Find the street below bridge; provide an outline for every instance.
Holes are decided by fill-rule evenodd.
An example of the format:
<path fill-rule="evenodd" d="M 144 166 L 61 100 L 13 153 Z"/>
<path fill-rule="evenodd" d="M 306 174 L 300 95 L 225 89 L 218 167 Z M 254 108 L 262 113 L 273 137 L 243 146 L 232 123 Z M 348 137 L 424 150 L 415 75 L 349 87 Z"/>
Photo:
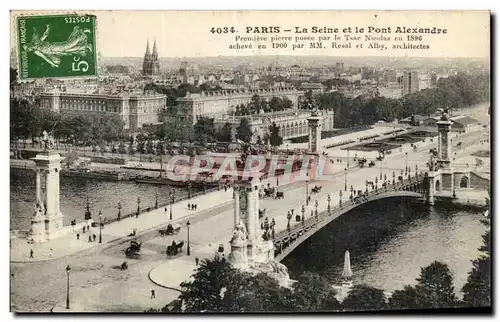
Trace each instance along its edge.
<path fill-rule="evenodd" d="M 162 276 L 156 276 L 157 284 L 176 288 L 183 280 L 168 270 L 156 270 L 167 262 L 173 271 L 191 271 L 195 268 L 194 257 L 203 258 L 213 255 L 220 244 L 224 244 L 224 255 L 228 257 L 230 250 L 229 244 L 234 224 L 232 206 L 210 209 L 193 217 L 177 218 L 174 222 L 182 227 L 181 233 L 175 236 L 159 237 L 156 231 L 137 236 L 143 243 L 139 259 L 127 259 L 123 251 L 129 244 L 119 243 L 92 248 L 70 256 L 42 262 L 30 263 L 12 263 L 12 300 L 13 310 L 17 312 L 36 311 L 49 311 L 52 307 L 64 312 L 66 293 L 66 265 L 71 265 L 70 282 L 70 295 L 71 309 L 77 311 L 142 311 L 150 307 L 159 308 L 176 298 L 180 293 L 152 283 L 148 274 L 153 271 L 162 272 Z M 339 204 L 341 190 L 343 202 L 349 198 L 350 189 L 366 191 L 366 181 L 380 180 L 380 170 L 391 182 L 395 171 L 396 180 L 406 165 L 406 157 L 413 176 L 415 172 L 415 164 L 420 169 L 425 170 L 425 165 L 429 158 L 429 149 L 438 145 L 434 143 L 428 146 L 422 147 L 416 152 L 400 153 L 386 157 L 381 168 L 378 162 L 375 167 L 354 168 L 334 173 L 325 181 L 299 182 L 284 189 L 284 199 L 275 199 L 265 198 L 260 200 L 260 209 L 266 209 L 265 217 L 270 221 L 275 219 L 275 232 L 286 230 L 288 221 L 287 213 L 293 209 L 293 218 L 289 221 L 292 227 L 302 224 L 295 221 L 295 215 L 302 215 L 303 204 L 305 217 L 309 218 L 316 209 L 316 200 L 318 213 L 327 211 L 329 194 L 331 207 Z M 191 220 L 190 232 L 191 256 L 187 256 L 185 246 L 181 256 L 167 260 L 164 249 L 174 241 L 186 240 L 186 221 Z M 476 145 L 482 133 L 467 133 L 460 136 L 464 147 L 457 154 L 457 159 L 470 153 L 473 149 L 467 148 L 468 142 Z M 125 260 L 129 261 L 129 270 L 123 271 L 116 268 Z M 323 187 L 319 193 L 311 194 L 310 189 L 316 185 Z M 306 206 L 306 185 L 312 200 Z M 156 297 L 151 300 L 149 292 L 155 289 Z M 382 179 L 377 185 L 381 186 Z"/>

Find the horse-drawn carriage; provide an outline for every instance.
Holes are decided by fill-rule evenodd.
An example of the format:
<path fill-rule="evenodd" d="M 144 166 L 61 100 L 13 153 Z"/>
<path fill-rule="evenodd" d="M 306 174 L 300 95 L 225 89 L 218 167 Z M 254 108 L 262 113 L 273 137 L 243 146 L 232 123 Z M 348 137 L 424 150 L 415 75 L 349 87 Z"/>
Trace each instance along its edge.
<path fill-rule="evenodd" d="M 140 251 L 142 243 L 142 242 L 140 243 L 136 241 L 132 240 L 134 241 L 131 241 L 130 245 L 125 251 L 126 255 L 136 254 Z"/>
<path fill-rule="evenodd" d="M 276 192 L 275 200 L 276 199 L 283 199 L 284 197 L 284 192 Z"/>
<path fill-rule="evenodd" d="M 367 160 L 364 156 L 363 158 L 359 158 L 358 161 L 359 168 L 360 167 L 364 167 L 364 166 L 367 161 Z"/>
<path fill-rule="evenodd" d="M 269 197 L 273 195 L 274 195 L 275 191 L 275 188 L 273 187 L 271 188 L 264 188 L 264 195 L 265 197 Z"/>
<path fill-rule="evenodd" d="M 321 191 L 322 187 L 320 186 L 315 185 L 311 190 L 311 193 L 319 193 Z"/>
<path fill-rule="evenodd" d="M 374 167 L 375 166 L 375 162 L 373 160 L 369 162 L 368 166 L 370 167 Z"/>
<path fill-rule="evenodd" d="M 182 248 L 184 244 L 184 242 L 182 241 L 176 244 L 174 240 L 170 246 L 167 246 L 166 252 L 167 256 L 174 256 L 182 252 Z"/>
<path fill-rule="evenodd" d="M 168 224 L 166 229 L 160 229 L 159 232 L 160 235 L 163 236 L 175 235 L 179 233 L 181 229 L 181 227 L 176 225 L 175 228 L 172 224 Z"/>
<path fill-rule="evenodd" d="M 124 262 L 120 265 L 120 269 L 123 270 L 127 270 L 128 268 L 128 264 L 126 261 Z"/>

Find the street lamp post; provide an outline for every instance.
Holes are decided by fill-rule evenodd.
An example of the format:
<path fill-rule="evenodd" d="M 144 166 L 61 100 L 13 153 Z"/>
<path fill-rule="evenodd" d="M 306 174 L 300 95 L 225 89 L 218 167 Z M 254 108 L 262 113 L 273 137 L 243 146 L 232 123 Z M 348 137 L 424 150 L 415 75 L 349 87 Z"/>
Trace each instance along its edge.
<path fill-rule="evenodd" d="M 327 205 L 327 210 L 330 215 L 331 210 L 330 206 L 331 198 L 330 194 L 328 194 L 327 199 L 328 204 Z"/>
<path fill-rule="evenodd" d="M 171 221 L 172 219 L 172 204 L 173 196 L 172 191 L 170 191 L 169 196 L 169 217 Z"/>
<path fill-rule="evenodd" d="M 140 213 L 140 206 L 141 200 L 139 196 L 137 199 L 137 208 L 136 217 L 137 219 Z"/>
<path fill-rule="evenodd" d="M 100 209 L 99 214 L 99 229 L 100 227 L 99 232 L 99 243 L 102 243 L 102 212 Z"/>
<path fill-rule="evenodd" d="M 66 309 L 70 309 L 69 291 L 69 285 L 70 287 L 69 279 L 71 267 L 68 264 L 66 268 L 67 276 L 67 288 L 66 305 Z"/>
<path fill-rule="evenodd" d="M 406 161 L 405 172 L 408 172 L 408 152 L 405 152 L 405 157 Z"/>
<path fill-rule="evenodd" d="M 155 209 L 158 209 L 158 195 L 156 192 L 155 197 Z"/>
<path fill-rule="evenodd" d="M 383 160 L 381 157 L 380 164 L 380 179 L 381 181 L 383 177 L 382 172 L 382 166 Z"/>
<path fill-rule="evenodd" d="M 302 215 L 303 219 L 305 216 L 305 207 L 303 204 L 301 209 Z"/>
<path fill-rule="evenodd" d="M 318 204 L 319 206 L 318 200 L 315 200 L 315 215 L 318 216 Z"/>
<path fill-rule="evenodd" d="M 308 205 L 308 180 L 306 180 L 306 192 L 305 196 L 306 200 L 306 205 Z"/>
<path fill-rule="evenodd" d="M 85 220 L 89 220 L 92 219 L 92 215 L 90 209 L 90 205 L 89 200 L 87 195 L 86 204 L 85 218 L 84 216 Z"/>
<path fill-rule="evenodd" d="M 392 183 L 394 187 L 395 183 L 395 171 L 392 172 L 393 179 Z"/>
<path fill-rule="evenodd" d="M 187 255 L 190 256 L 190 224 L 189 220 L 186 224 L 187 226 Z"/>
<path fill-rule="evenodd" d="M 118 202 L 117 208 L 118 210 L 118 221 L 122 220 L 121 219 L 121 211 L 122 207 L 121 202 Z"/>
<path fill-rule="evenodd" d="M 289 232 L 291 228 L 290 224 L 290 221 L 292 217 L 292 215 L 290 211 L 287 213 L 287 219 L 288 221 L 287 225 L 287 229 Z"/>
<path fill-rule="evenodd" d="M 339 205 L 342 209 L 342 191 L 340 188 L 339 193 L 340 198 L 339 201 Z"/>
<path fill-rule="evenodd" d="M 344 191 L 347 191 L 347 167 L 346 169 L 345 167 L 344 172 L 345 186 Z"/>

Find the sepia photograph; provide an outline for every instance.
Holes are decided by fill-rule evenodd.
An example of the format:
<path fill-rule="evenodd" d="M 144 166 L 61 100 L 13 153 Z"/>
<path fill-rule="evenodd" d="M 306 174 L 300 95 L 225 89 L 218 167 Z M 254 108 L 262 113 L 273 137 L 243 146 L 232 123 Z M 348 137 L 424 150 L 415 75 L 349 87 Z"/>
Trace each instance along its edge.
<path fill-rule="evenodd" d="M 294 11 L 40 10 L 36 11 L 10 10 L 10 240 L 10 312 L 19 313 L 330 313 L 430 313 L 461 312 L 492 313 L 491 228 L 491 12 L 486 10 L 368 11 Z"/>

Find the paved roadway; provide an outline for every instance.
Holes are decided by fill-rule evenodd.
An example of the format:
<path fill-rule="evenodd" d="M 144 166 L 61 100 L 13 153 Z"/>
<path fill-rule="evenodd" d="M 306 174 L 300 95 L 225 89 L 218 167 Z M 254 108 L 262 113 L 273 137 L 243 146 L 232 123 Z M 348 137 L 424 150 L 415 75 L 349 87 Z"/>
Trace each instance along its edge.
<path fill-rule="evenodd" d="M 148 276 L 149 271 L 166 260 L 164 250 L 174 240 L 186 239 L 185 236 L 159 237 L 153 233 L 140 237 L 144 242 L 141 258 L 137 260 L 129 260 L 129 271 L 122 271 L 112 268 L 125 260 L 124 249 L 127 245 L 116 245 L 105 248 L 96 248 L 68 257 L 47 262 L 20 264 L 11 264 L 13 276 L 12 302 L 14 311 L 49 311 L 53 306 L 60 307 L 64 305 L 66 286 L 66 265 L 71 265 L 71 301 L 73 309 L 81 311 L 141 311 L 150 307 L 160 307 L 177 297 L 178 292 L 158 287 L 149 281 Z M 228 244 L 233 229 L 233 210 L 215 210 L 204 213 L 200 218 L 191 219 L 191 238 L 193 257 L 210 247 L 214 247 L 220 243 Z M 286 191 L 284 200 L 263 199 L 260 203 L 260 209 L 266 208 L 268 217 L 276 219 L 276 232 L 286 229 L 286 212 L 294 208 L 294 214 L 299 213 L 305 199 L 305 183 L 298 183 L 297 187 Z M 344 189 L 344 171 L 331 176 L 331 180 L 309 184 L 310 188 L 315 184 L 323 186 L 321 193 L 312 195 L 310 204 L 305 211 L 307 217 L 314 208 L 315 200 L 318 200 L 319 211 L 327 209 L 327 194 L 331 193 L 331 204 L 339 204 L 339 189 Z M 374 168 L 351 169 L 347 176 L 348 191 L 351 185 L 356 189 L 365 189 L 365 180 L 372 180 L 381 173 L 378 163 Z M 403 152 L 389 157 L 384 161 L 382 171 L 392 181 L 392 171 L 397 171 L 405 167 L 405 156 Z M 420 152 L 409 152 L 408 163 L 414 173 L 415 163 L 422 169 L 427 161 L 429 147 L 422 147 Z M 462 143 L 478 141 L 478 133 L 471 133 L 461 136 Z M 149 299 L 151 288 L 156 290 L 156 299 Z M 343 199 L 347 199 L 349 192 L 343 192 Z M 462 153 L 471 153 L 465 149 Z"/>

